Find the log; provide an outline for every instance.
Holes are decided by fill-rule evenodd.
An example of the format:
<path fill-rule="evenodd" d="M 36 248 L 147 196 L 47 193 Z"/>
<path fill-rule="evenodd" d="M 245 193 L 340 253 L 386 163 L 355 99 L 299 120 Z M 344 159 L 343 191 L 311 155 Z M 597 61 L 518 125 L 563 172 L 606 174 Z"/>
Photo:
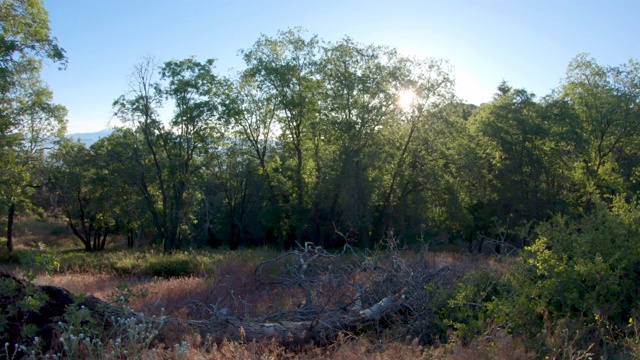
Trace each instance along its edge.
<path fill-rule="evenodd" d="M 398 309 L 399 305 L 395 300 L 395 296 L 391 295 L 370 307 L 360 311 L 344 311 L 321 314 L 314 321 L 284 321 L 269 323 L 254 322 L 232 318 L 215 318 L 199 321 L 190 320 L 182 322 L 186 326 L 199 332 L 211 336 L 217 343 L 225 340 L 241 342 L 248 342 L 266 340 L 276 340 L 280 345 L 294 346 L 312 343 L 322 345 L 336 339 L 340 333 L 347 331 L 352 332 L 362 328 L 377 324 L 380 319 Z M 174 323 L 177 319 L 167 318 L 168 323 Z"/>
<path fill-rule="evenodd" d="M 274 340 L 282 345 L 295 346 L 312 343 L 317 344 L 325 344 L 337 338 L 339 334 L 345 331 L 353 332 L 357 329 L 377 324 L 379 320 L 393 311 L 398 309 L 398 305 L 395 300 L 396 296 L 389 296 L 369 308 L 359 311 L 345 311 L 321 314 L 314 321 L 295 321 L 259 322 L 227 316 L 218 316 L 205 320 L 186 320 L 167 316 L 160 318 L 149 318 L 140 313 L 130 312 L 124 313 L 120 307 L 109 304 L 89 294 L 80 304 L 88 308 L 98 322 L 104 324 L 106 330 L 114 325 L 111 319 L 135 317 L 138 321 L 150 324 L 155 322 L 159 328 L 158 338 L 162 340 L 176 338 L 173 332 L 186 329 L 190 329 L 210 338 L 219 344 L 224 341 L 247 342 L 269 340 Z"/>

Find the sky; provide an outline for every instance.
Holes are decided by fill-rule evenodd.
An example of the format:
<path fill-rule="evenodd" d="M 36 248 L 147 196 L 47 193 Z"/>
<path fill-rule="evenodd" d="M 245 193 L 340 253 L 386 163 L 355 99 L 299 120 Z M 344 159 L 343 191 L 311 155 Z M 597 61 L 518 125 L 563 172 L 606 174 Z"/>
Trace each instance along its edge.
<path fill-rule="evenodd" d="M 320 0 L 43 0 L 49 16 L 52 33 L 66 51 L 68 67 L 59 72 L 57 64 L 45 63 L 42 76 L 53 92 L 55 102 L 68 108 L 68 133 L 94 132 L 120 124 L 113 116 L 112 102 L 127 92 L 132 67 L 148 55 L 160 62 L 194 56 L 200 60 L 215 58 L 219 75 L 230 75 L 245 68 L 238 51 L 251 48 L 262 34 L 276 36 L 278 30 L 300 27 L 326 41 L 337 41 L 347 35 L 358 43 L 392 46 L 405 55 L 438 58 L 449 61 L 455 70 L 457 96 L 470 103 L 479 104 L 490 101 L 500 82 L 504 80 L 514 87 L 524 88 L 542 98 L 559 86 L 571 59 L 580 53 L 590 53 L 600 64 L 616 66 L 640 57 L 640 0 Z"/>

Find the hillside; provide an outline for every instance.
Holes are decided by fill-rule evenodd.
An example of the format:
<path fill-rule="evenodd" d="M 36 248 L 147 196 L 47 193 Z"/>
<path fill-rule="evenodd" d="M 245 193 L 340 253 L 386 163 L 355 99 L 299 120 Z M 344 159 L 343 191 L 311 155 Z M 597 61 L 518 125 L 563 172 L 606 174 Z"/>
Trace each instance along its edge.
<path fill-rule="evenodd" d="M 87 146 L 90 146 L 94 143 L 101 138 L 109 136 L 113 131 L 113 129 L 105 129 L 97 132 L 77 133 L 67 134 L 66 136 L 69 138 L 78 139 Z"/>

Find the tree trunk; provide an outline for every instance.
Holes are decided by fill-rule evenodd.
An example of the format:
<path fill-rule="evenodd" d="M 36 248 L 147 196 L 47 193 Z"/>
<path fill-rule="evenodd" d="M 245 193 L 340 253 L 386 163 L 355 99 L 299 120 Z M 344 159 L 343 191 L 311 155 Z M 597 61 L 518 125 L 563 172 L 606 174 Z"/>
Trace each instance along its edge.
<path fill-rule="evenodd" d="M 231 250 L 235 250 L 239 247 L 238 234 L 238 227 L 236 223 L 234 215 L 233 216 L 233 212 L 231 216 L 230 229 L 231 232 L 229 242 L 229 246 Z"/>
<path fill-rule="evenodd" d="M 127 246 L 130 250 L 131 249 L 134 247 L 134 236 L 133 229 L 129 228 L 126 232 L 127 240 Z"/>
<path fill-rule="evenodd" d="M 85 251 L 90 252 L 91 252 L 91 238 L 85 236 L 81 234 L 80 233 L 77 228 L 70 219 L 70 215 L 67 215 L 68 220 L 67 223 L 76 237 L 81 240 L 85 248 Z"/>
<path fill-rule="evenodd" d="M 7 229 L 7 248 L 10 253 L 13 249 L 13 229 L 15 214 L 15 204 L 13 201 L 10 205 L 8 214 Z"/>

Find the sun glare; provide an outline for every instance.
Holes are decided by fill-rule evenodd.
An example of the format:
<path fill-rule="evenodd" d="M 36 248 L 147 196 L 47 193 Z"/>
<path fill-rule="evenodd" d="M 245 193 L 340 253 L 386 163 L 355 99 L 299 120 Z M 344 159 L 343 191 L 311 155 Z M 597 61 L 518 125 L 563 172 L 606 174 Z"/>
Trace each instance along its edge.
<path fill-rule="evenodd" d="M 409 111 L 413 105 L 415 100 L 415 94 L 413 90 L 403 90 L 399 92 L 398 99 L 398 105 L 405 111 Z"/>

